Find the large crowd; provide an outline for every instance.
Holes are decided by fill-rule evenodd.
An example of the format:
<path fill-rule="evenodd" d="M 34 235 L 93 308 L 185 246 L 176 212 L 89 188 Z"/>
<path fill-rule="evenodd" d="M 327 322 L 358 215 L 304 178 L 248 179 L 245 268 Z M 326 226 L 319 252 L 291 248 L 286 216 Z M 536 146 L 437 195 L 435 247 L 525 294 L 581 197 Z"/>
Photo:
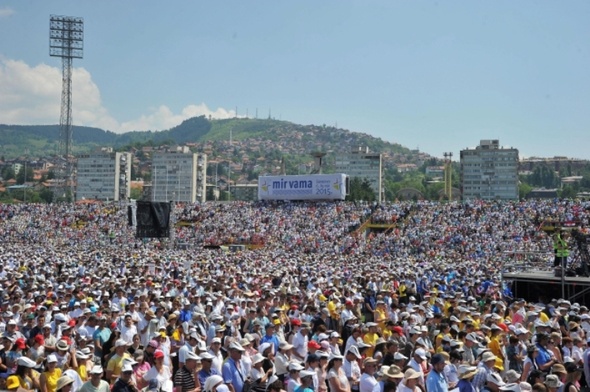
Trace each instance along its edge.
<path fill-rule="evenodd" d="M 147 391 L 180 392 L 261 392 L 268 391 L 309 392 L 474 392 L 523 391 L 578 392 L 590 382 L 590 313 L 586 305 L 559 298 L 515 299 L 500 274 L 509 265 L 517 264 L 530 268 L 552 268 L 554 240 L 540 229 L 545 221 L 573 223 L 583 233 L 590 221 L 590 203 L 562 200 L 547 201 L 438 203 L 434 202 L 408 202 L 377 204 L 342 202 L 320 203 L 225 203 L 177 204 L 173 211 L 173 240 L 136 238 L 124 205 L 108 204 L 0 205 L 0 334 L 0 389 L 48 392 L 128 392 Z M 230 244 L 248 245 L 242 252 L 227 251 Z M 571 244 L 570 264 L 579 259 L 575 245 Z"/>

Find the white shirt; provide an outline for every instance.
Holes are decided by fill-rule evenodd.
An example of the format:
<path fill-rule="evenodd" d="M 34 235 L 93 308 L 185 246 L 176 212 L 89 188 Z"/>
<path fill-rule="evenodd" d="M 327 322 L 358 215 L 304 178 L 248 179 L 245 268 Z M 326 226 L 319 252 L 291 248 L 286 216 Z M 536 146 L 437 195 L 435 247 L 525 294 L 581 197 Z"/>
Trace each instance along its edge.
<path fill-rule="evenodd" d="M 342 367 L 348 379 L 355 378 L 358 380 L 360 379 L 361 373 L 360 367 L 356 361 L 350 362 L 345 358 L 343 362 L 343 366 Z"/>
<path fill-rule="evenodd" d="M 307 356 L 308 349 L 307 351 L 308 338 L 307 336 L 303 336 L 299 330 L 295 335 L 293 339 L 293 347 L 294 345 L 293 351 L 296 355 L 298 357 L 304 360 Z"/>
<path fill-rule="evenodd" d="M 208 350 L 209 353 L 215 357 L 212 360 L 212 368 L 214 368 L 218 370 L 219 374 L 222 374 L 223 358 L 223 357 L 220 350 L 216 355 L 212 350 Z"/>
<path fill-rule="evenodd" d="M 277 375 L 289 374 L 288 373 L 288 367 L 290 360 L 289 356 L 288 358 L 284 353 L 279 352 L 276 356 L 274 361 L 276 369 L 277 369 Z"/>
<path fill-rule="evenodd" d="M 132 343 L 133 339 L 133 335 L 134 336 L 138 333 L 137 328 L 133 323 L 130 327 L 128 327 L 124 325 L 121 327 L 121 335 L 120 337 L 124 340 L 129 343 Z"/>
<path fill-rule="evenodd" d="M 147 373 L 143 376 L 144 380 L 149 382 L 152 379 L 157 379 L 162 387 L 162 391 L 172 392 L 172 373 L 170 370 L 170 368 L 164 365 L 163 368 L 162 373 L 159 373 L 155 366 L 149 369 Z"/>
<path fill-rule="evenodd" d="M 378 392 L 380 388 L 378 383 L 374 376 L 366 373 L 363 373 L 360 379 L 359 387 L 359 391 L 362 392 Z"/>

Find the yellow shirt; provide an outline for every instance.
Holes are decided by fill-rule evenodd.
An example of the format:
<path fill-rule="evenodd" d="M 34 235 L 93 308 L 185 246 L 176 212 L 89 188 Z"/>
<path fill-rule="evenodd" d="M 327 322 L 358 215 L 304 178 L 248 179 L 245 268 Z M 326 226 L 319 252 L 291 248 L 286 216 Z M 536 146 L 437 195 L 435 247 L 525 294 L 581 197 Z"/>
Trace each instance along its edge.
<path fill-rule="evenodd" d="M 87 368 L 85 361 L 83 360 L 78 366 L 77 372 L 80 377 L 82 380 L 83 381 L 88 381 Z"/>
<path fill-rule="evenodd" d="M 60 378 L 62 374 L 62 370 L 60 368 L 56 368 L 51 372 L 47 371 L 43 373 L 45 375 L 46 379 L 47 388 L 47 392 L 56 392 L 57 382 L 59 378 Z"/>
<path fill-rule="evenodd" d="M 492 353 L 498 357 L 503 357 L 501 344 L 499 340 L 499 336 L 495 336 L 497 337 L 492 338 L 488 344 L 488 347 Z"/>
<path fill-rule="evenodd" d="M 386 314 L 385 310 L 381 308 L 378 307 L 375 311 L 375 321 L 378 325 L 382 332 L 383 331 L 385 330 L 385 322 L 387 321 Z"/>
<path fill-rule="evenodd" d="M 333 301 L 329 301 L 327 305 L 327 309 L 328 309 L 331 316 L 331 317 L 335 317 L 337 316 L 336 309 L 336 305 Z"/>
<path fill-rule="evenodd" d="M 472 323 L 475 329 L 478 330 L 480 329 L 480 326 L 481 320 L 477 320 L 472 318 Z"/>
<path fill-rule="evenodd" d="M 398 290 L 400 299 L 401 298 L 406 297 L 407 294 L 406 293 L 407 288 L 405 284 L 400 284 Z"/>
<path fill-rule="evenodd" d="M 123 364 L 124 359 L 129 358 L 130 358 L 130 355 L 126 352 L 125 352 L 122 357 L 116 354 L 108 361 L 107 367 L 107 371 L 112 371 L 113 376 L 114 375 L 120 375 L 122 370 Z"/>
<path fill-rule="evenodd" d="M 386 328 L 382 330 L 382 332 L 383 338 L 387 341 L 389 340 L 392 335 L 392 331 L 387 328 Z"/>
<path fill-rule="evenodd" d="M 380 336 L 376 333 L 366 333 L 363 338 L 363 341 L 367 344 L 371 345 L 373 347 L 367 348 L 366 352 L 366 356 L 368 357 L 372 357 L 374 353 L 376 343 Z"/>

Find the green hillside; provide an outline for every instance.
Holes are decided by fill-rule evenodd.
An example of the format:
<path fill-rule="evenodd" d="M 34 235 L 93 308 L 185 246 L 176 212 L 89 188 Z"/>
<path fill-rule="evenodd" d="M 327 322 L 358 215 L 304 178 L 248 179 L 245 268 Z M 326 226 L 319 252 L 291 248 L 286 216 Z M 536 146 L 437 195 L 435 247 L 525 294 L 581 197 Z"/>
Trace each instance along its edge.
<path fill-rule="evenodd" d="M 270 119 L 245 119 L 241 118 L 218 120 L 208 120 L 205 116 L 189 118 L 177 126 L 165 131 L 136 131 L 119 134 L 97 128 L 73 126 L 73 150 L 76 154 L 93 150 L 97 147 L 111 146 L 118 149 L 131 145 L 140 145 L 148 143 L 153 145 L 170 144 L 201 143 L 215 141 L 222 142 L 229 141 L 231 131 L 233 140 L 247 148 L 250 141 L 276 142 L 280 150 L 284 147 L 287 154 L 308 153 L 315 150 L 334 151 L 345 151 L 355 146 L 368 146 L 372 151 L 411 156 L 415 153 L 401 145 L 387 142 L 369 135 L 332 127 L 311 125 L 300 125 L 285 121 Z M 10 125 L 0 124 L 0 154 L 7 159 L 22 156 L 25 152 L 31 156 L 44 156 L 56 154 L 58 150 L 60 129 L 58 125 Z"/>

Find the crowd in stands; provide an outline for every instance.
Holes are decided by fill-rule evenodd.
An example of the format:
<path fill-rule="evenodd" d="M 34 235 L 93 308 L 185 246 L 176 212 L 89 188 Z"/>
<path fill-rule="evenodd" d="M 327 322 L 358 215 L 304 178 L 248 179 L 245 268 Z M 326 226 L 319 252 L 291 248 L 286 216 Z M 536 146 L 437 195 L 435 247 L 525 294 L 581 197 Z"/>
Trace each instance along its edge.
<path fill-rule="evenodd" d="M 584 233 L 590 218 L 590 203 L 567 200 L 513 202 L 477 201 L 461 203 L 409 202 L 375 204 L 342 202 L 320 203 L 212 203 L 175 205 L 173 222 L 186 222 L 174 228 L 174 241 L 136 238 L 123 204 L 0 205 L 0 364 L 0 390 L 53 392 L 161 391 L 168 392 L 254 392 L 275 391 L 302 392 L 471 392 L 526 391 L 579 392 L 590 378 L 590 312 L 585 304 L 561 298 L 516 299 L 501 278 L 502 270 L 515 260 L 534 269 L 552 265 L 552 238 L 539 229 L 544 221 L 573 222 Z M 225 244 L 257 245 L 251 249 L 228 253 Z M 362 225 L 368 222 L 383 225 L 372 231 Z M 573 245 L 569 263 L 575 263 L 578 256 Z"/>

